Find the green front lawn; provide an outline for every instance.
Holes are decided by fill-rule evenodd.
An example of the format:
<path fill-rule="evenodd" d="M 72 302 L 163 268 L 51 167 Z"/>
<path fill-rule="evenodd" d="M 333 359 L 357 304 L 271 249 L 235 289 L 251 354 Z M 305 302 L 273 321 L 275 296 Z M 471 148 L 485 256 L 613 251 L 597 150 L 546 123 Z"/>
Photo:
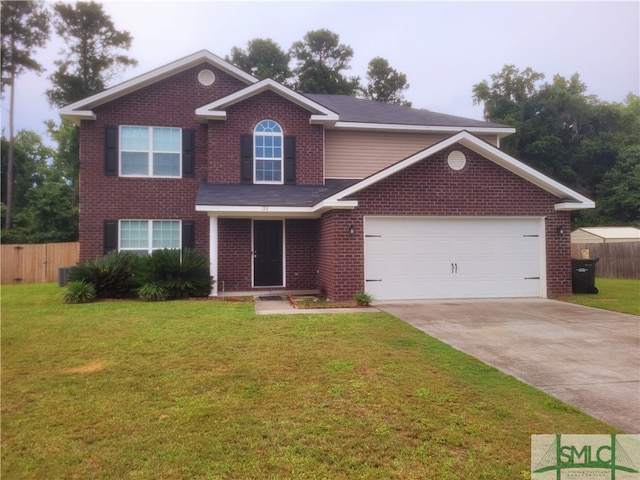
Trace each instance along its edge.
<path fill-rule="evenodd" d="M 593 307 L 637 315 L 640 315 L 640 280 L 596 278 L 595 285 L 599 290 L 598 294 L 577 294 L 567 298 L 561 299 L 569 302 L 583 305 Z"/>
<path fill-rule="evenodd" d="M 303 479 L 345 478 L 398 479 L 529 479 L 531 433 L 612 433 L 616 430 L 451 348 L 385 313 L 256 316 L 251 303 L 230 303 L 204 300 L 155 303 L 112 301 L 79 305 L 63 305 L 57 285 L 4 286 L 2 293 L 2 478 L 13 479 Z"/>

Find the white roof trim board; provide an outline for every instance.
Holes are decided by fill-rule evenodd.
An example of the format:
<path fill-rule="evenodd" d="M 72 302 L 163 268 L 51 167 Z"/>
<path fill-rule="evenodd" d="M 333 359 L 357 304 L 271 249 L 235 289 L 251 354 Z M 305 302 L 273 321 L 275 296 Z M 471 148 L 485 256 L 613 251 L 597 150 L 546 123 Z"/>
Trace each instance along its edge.
<path fill-rule="evenodd" d="M 358 202 L 353 200 L 342 201 L 328 200 L 324 200 L 313 206 L 309 207 L 266 206 L 244 206 L 206 205 L 196 205 L 196 211 L 207 212 L 216 216 L 221 217 L 227 216 L 232 217 L 273 217 L 284 218 L 282 217 L 318 218 L 324 213 L 330 210 L 339 209 L 353 209 L 358 206 Z"/>
<path fill-rule="evenodd" d="M 355 122 L 337 121 L 333 127 L 337 129 L 362 130 L 392 131 L 399 132 L 416 132 L 455 133 L 460 131 L 460 127 L 448 126 L 418 125 L 394 124 L 367 123 L 359 122 Z M 502 137 L 515 133 L 517 129 L 509 127 L 502 128 L 490 127 L 464 127 L 466 130 L 475 134 L 495 134 Z"/>
<path fill-rule="evenodd" d="M 591 200 L 510 156 L 492 145 L 478 138 L 466 131 L 462 131 L 383 170 L 372 175 L 325 200 L 337 202 L 398 172 L 429 157 L 445 148 L 458 143 L 472 150 L 526 180 L 559 198 L 559 202 L 555 204 L 555 209 L 559 211 L 567 211 L 594 208 L 596 204 Z"/>
<path fill-rule="evenodd" d="M 338 115 L 325 107 L 294 91 L 278 83 L 271 79 L 265 79 L 248 87 L 196 109 L 196 116 L 203 120 L 222 120 L 226 119 L 226 113 L 224 109 L 234 104 L 266 91 L 271 91 L 281 96 L 303 108 L 315 113 L 311 118 L 311 122 L 327 122 L 335 123 L 338 119 Z"/>
<path fill-rule="evenodd" d="M 136 77 L 87 98 L 64 107 L 60 111 L 61 116 L 68 119 L 77 124 L 82 120 L 95 120 L 95 116 L 91 109 L 155 83 L 204 62 L 208 63 L 213 66 L 248 84 L 255 84 L 259 80 L 234 66 L 216 55 L 206 50 L 200 51 L 142 75 Z"/>

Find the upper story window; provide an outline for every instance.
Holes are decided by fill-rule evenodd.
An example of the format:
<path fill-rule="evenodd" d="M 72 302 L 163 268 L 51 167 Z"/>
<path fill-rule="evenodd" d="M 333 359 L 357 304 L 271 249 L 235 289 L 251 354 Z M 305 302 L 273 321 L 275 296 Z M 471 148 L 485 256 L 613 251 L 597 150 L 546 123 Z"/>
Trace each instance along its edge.
<path fill-rule="evenodd" d="M 158 127 L 120 126 L 120 176 L 170 177 L 181 177 L 181 162 L 181 128 Z"/>
<path fill-rule="evenodd" d="M 283 184 L 283 179 L 282 173 L 283 167 L 283 135 L 282 128 L 275 122 L 271 120 L 262 120 L 256 127 L 254 131 L 254 183 L 266 183 Z"/>

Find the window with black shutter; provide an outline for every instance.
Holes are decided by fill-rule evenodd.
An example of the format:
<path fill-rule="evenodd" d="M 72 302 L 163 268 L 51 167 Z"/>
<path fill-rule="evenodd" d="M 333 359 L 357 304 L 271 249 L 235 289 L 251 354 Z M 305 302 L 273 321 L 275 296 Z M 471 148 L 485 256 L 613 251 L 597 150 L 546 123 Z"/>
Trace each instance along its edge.
<path fill-rule="evenodd" d="M 296 138 L 292 136 L 286 136 L 284 139 L 284 184 L 296 184 Z"/>
<path fill-rule="evenodd" d="M 240 161 L 241 175 L 241 183 L 245 184 L 249 184 L 253 183 L 253 139 L 252 135 L 241 135 L 241 157 Z"/>
<path fill-rule="evenodd" d="M 105 154 L 104 159 L 104 167 L 105 175 L 110 176 L 114 176 L 118 175 L 118 126 L 109 125 L 105 126 L 104 143 Z"/>
<path fill-rule="evenodd" d="M 182 170 L 183 177 L 190 178 L 195 177 L 195 130 L 191 129 L 182 129 Z"/>
<path fill-rule="evenodd" d="M 118 220 L 104 220 L 104 243 L 103 247 L 105 255 L 114 250 L 118 250 Z"/>

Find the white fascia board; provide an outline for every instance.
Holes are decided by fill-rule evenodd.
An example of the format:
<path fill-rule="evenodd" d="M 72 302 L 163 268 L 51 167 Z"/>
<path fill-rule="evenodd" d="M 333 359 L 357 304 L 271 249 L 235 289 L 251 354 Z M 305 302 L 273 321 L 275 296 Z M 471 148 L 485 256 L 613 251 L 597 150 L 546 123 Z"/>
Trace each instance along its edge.
<path fill-rule="evenodd" d="M 313 115 L 311 119 L 320 120 L 331 120 L 336 121 L 338 118 L 335 113 L 323 106 L 288 88 L 271 79 L 265 79 L 243 89 L 196 109 L 196 115 L 204 119 L 208 119 L 212 112 L 219 111 L 229 106 L 266 91 L 271 91 L 306 109 L 317 113 L 317 115 Z"/>
<path fill-rule="evenodd" d="M 565 202 L 559 203 L 554 205 L 554 209 L 557 211 L 571 211 L 585 209 L 591 209 L 595 208 L 595 202 L 587 199 L 587 201 L 578 203 L 576 202 Z"/>
<path fill-rule="evenodd" d="M 463 127 L 441 126 L 414 125 L 400 124 L 389 124 L 339 121 L 335 123 L 334 128 L 338 129 L 353 130 L 370 130 L 383 131 L 406 132 L 424 132 L 447 133 L 456 133 L 465 130 L 471 133 L 478 134 L 495 134 L 502 137 L 515 133 L 517 129 L 509 127 Z"/>
<path fill-rule="evenodd" d="M 466 131 L 462 131 L 383 170 L 370 176 L 325 200 L 326 204 L 349 196 L 413 165 L 452 145 L 459 143 L 519 176 L 561 199 L 567 200 L 556 204 L 556 210 L 575 210 L 593 208 L 594 202 L 565 186 L 517 160 L 490 144 L 478 138 Z"/>
<path fill-rule="evenodd" d="M 204 111 L 202 107 L 197 109 L 196 109 L 195 113 L 198 118 L 204 123 L 208 120 L 227 120 L 227 115 L 226 111 L 222 110 Z"/>
<path fill-rule="evenodd" d="M 152 84 L 199 64 L 205 62 L 249 84 L 255 84 L 259 80 L 234 66 L 216 55 L 206 50 L 205 49 L 136 77 L 87 98 L 64 107 L 60 111 L 61 116 L 75 122 L 76 120 L 87 119 L 86 115 L 79 115 L 90 109 L 103 104 Z"/>
<path fill-rule="evenodd" d="M 97 116 L 90 110 L 84 110 L 70 111 L 63 107 L 59 112 L 62 117 L 67 119 L 79 127 L 81 120 L 96 120 Z"/>
<path fill-rule="evenodd" d="M 324 212 L 333 209 L 352 209 L 358 206 L 358 201 L 334 201 L 328 202 L 324 201 L 310 207 L 293 207 L 271 206 L 237 206 L 215 205 L 196 205 L 196 211 L 215 213 L 219 216 L 243 216 L 247 217 L 272 216 L 317 218 Z"/>

